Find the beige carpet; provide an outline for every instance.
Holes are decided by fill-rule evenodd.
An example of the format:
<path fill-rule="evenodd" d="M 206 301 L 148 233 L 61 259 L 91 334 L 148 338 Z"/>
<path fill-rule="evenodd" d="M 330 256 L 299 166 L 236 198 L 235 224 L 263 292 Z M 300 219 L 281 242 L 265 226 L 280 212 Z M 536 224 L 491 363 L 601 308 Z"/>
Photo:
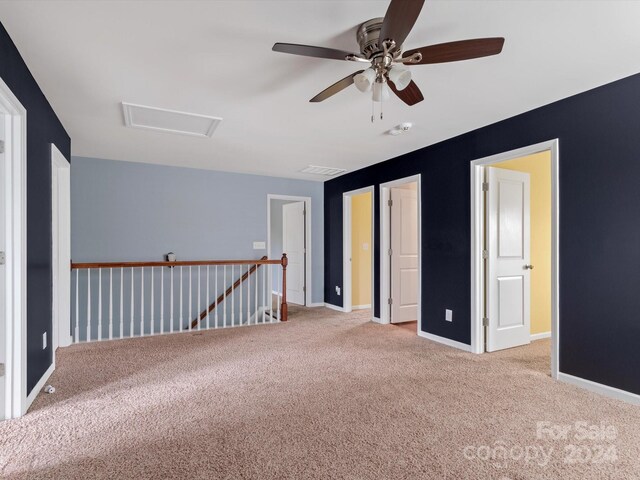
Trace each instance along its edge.
<path fill-rule="evenodd" d="M 324 309 L 298 310 L 290 323 L 72 346 L 59 352 L 57 369 L 50 381 L 58 389 L 53 395 L 41 394 L 24 418 L 0 423 L 0 478 L 107 479 L 312 479 L 627 479 L 640 478 L 640 409 L 549 379 L 548 341 L 540 341 L 526 347 L 481 356 L 473 355 L 419 338 L 409 329 L 368 323 L 366 311 L 346 315 Z M 537 421 L 572 427 L 566 439 L 536 438 Z M 577 440 L 576 420 L 610 429 L 596 440 Z"/>

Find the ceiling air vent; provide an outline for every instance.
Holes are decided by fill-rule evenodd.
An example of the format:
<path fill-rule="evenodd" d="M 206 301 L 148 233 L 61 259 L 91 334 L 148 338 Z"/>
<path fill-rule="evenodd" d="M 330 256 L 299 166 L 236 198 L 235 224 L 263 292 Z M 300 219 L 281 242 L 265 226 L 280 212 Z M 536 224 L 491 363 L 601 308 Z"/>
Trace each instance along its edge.
<path fill-rule="evenodd" d="M 213 133 L 222 120 L 222 118 L 184 112 L 176 111 L 153 107 L 138 105 L 122 102 L 125 122 L 126 126 L 199 137 L 211 137 Z"/>
<path fill-rule="evenodd" d="M 299 172 L 320 175 L 329 176 L 333 176 L 342 173 L 346 172 L 346 169 L 331 167 L 327 167 L 310 165 Z"/>

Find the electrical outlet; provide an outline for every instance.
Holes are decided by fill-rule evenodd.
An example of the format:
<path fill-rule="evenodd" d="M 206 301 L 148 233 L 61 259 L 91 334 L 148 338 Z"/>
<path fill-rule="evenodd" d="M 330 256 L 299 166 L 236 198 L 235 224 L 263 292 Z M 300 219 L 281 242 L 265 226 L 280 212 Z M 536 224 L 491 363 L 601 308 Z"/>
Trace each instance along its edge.
<path fill-rule="evenodd" d="M 335 287 L 336 291 L 336 293 L 339 297 L 341 294 L 341 290 L 339 286 L 337 286 Z"/>
<path fill-rule="evenodd" d="M 452 322 L 452 310 L 448 309 L 446 309 L 445 312 L 445 320 L 449 322 Z"/>
<path fill-rule="evenodd" d="M 47 333 L 46 330 L 43 334 L 42 339 L 42 348 L 43 350 L 47 348 Z"/>

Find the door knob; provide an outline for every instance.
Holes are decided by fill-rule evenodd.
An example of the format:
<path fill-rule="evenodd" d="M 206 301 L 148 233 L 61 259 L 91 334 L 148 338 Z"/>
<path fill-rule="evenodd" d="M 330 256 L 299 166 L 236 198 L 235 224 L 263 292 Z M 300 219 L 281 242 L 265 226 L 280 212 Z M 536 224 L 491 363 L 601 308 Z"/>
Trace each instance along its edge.
<path fill-rule="evenodd" d="M 532 265 L 525 265 L 524 267 L 525 271 L 527 269 L 531 270 L 535 267 Z"/>

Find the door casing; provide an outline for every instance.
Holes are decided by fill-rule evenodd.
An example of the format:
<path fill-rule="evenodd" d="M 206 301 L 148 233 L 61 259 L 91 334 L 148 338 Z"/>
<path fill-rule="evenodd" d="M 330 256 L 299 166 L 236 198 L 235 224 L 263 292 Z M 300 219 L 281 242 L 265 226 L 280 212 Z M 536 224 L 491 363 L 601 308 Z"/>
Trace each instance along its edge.
<path fill-rule="evenodd" d="M 559 140 L 555 139 L 506 152 L 482 158 L 472 161 L 470 166 L 471 210 L 471 340 L 471 352 L 478 354 L 484 353 L 485 334 L 482 322 L 484 307 L 484 274 L 482 259 L 484 228 L 483 214 L 484 210 L 484 198 L 482 187 L 485 166 L 546 151 L 551 152 L 552 212 L 552 282 L 551 351 L 551 374 L 554 379 L 558 379 L 559 365 L 558 347 L 559 343 L 559 188 Z"/>

